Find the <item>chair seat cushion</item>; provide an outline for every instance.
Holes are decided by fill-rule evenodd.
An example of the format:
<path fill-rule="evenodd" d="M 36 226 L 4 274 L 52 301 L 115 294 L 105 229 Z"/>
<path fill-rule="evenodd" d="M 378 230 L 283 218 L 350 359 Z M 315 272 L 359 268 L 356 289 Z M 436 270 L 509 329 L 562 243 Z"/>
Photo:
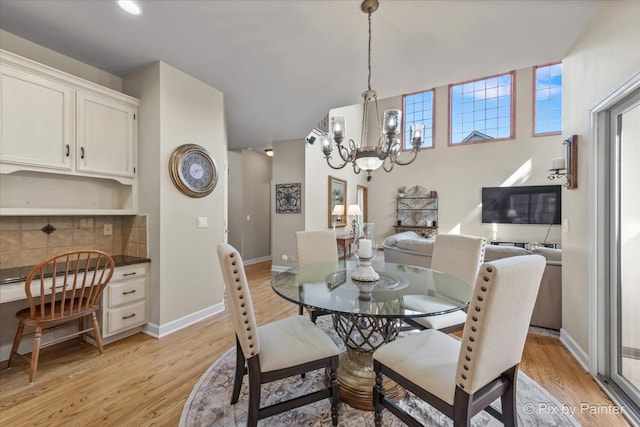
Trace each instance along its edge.
<path fill-rule="evenodd" d="M 267 372 L 294 366 L 337 355 L 341 352 L 331 338 L 320 329 L 305 316 L 295 316 L 280 320 L 258 327 L 258 334 L 260 342 L 260 349 L 259 356 L 261 371 Z"/>
<path fill-rule="evenodd" d="M 457 325 L 464 324 L 466 320 L 467 313 L 461 310 L 459 310 L 454 312 L 442 314 L 443 315 L 424 317 L 416 318 L 412 319 L 417 323 L 429 329 L 441 329 Z"/>
<path fill-rule="evenodd" d="M 456 383 L 455 379 L 461 342 L 456 338 L 433 329 L 428 329 L 396 340 L 382 346 L 374 352 L 373 358 L 397 373 L 401 376 L 410 380 L 420 387 L 453 406 Z"/>

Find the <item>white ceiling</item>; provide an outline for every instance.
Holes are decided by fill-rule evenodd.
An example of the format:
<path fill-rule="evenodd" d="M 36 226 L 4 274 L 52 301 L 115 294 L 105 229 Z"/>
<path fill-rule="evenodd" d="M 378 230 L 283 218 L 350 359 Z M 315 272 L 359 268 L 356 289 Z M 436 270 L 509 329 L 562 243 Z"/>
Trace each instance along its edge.
<path fill-rule="evenodd" d="M 0 28 L 41 45 L 119 76 L 124 76 L 142 66 L 160 60 L 193 76 L 223 92 L 228 120 L 229 148 L 266 148 L 276 141 L 304 138 L 331 108 L 359 103 L 367 84 L 367 16 L 360 9 L 360 0 L 262 0 L 254 1 L 190 0 L 139 1 L 144 13 L 138 17 L 127 15 L 117 7 L 114 0 L 0 0 Z M 381 0 L 380 8 L 373 15 L 372 86 L 381 98 L 422 90 L 441 85 L 562 59 L 586 25 L 599 2 L 595 0 L 502 0 L 496 1 L 474 0 Z"/>

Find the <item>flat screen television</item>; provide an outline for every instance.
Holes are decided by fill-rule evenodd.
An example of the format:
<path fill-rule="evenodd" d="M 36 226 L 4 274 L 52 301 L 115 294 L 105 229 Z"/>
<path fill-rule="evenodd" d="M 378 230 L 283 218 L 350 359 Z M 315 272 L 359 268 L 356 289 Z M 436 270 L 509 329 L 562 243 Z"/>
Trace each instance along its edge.
<path fill-rule="evenodd" d="M 561 185 L 543 185 L 541 186 L 486 187 L 482 187 L 482 223 L 535 224 L 561 224 Z"/>

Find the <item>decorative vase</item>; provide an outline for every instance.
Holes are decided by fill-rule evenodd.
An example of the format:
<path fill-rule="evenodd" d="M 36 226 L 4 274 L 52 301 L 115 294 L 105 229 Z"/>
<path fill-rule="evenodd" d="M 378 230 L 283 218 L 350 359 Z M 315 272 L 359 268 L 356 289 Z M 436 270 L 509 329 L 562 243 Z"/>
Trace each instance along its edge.
<path fill-rule="evenodd" d="M 369 282 L 377 281 L 380 277 L 378 273 L 372 268 L 372 262 L 375 258 L 377 254 L 377 246 L 375 240 L 374 223 L 364 223 L 362 227 L 362 232 L 357 236 L 355 241 L 356 249 L 356 257 L 358 261 L 358 266 L 351 276 L 353 280 Z"/>

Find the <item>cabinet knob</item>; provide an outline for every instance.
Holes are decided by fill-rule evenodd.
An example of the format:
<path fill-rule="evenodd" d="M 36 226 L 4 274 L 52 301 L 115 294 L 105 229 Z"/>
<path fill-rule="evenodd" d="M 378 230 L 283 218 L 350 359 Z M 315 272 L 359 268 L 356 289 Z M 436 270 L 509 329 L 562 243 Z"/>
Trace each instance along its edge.
<path fill-rule="evenodd" d="M 125 292 L 122 292 L 123 295 L 126 295 L 131 294 L 136 292 L 135 288 L 134 290 L 129 291 Z"/>
<path fill-rule="evenodd" d="M 123 320 L 126 319 L 134 317 L 136 314 L 134 313 L 128 316 L 123 316 L 122 318 Z"/>
<path fill-rule="evenodd" d="M 132 273 L 127 273 L 123 274 L 123 278 L 125 276 L 131 276 L 137 274 L 137 272 L 130 272 Z"/>
<path fill-rule="evenodd" d="M 70 155 L 70 145 L 68 144 L 66 144 L 66 157 L 69 157 Z"/>
<path fill-rule="evenodd" d="M 82 147 L 80 148 L 81 154 L 81 159 L 84 159 L 85 155 L 85 152 L 84 147 Z"/>

